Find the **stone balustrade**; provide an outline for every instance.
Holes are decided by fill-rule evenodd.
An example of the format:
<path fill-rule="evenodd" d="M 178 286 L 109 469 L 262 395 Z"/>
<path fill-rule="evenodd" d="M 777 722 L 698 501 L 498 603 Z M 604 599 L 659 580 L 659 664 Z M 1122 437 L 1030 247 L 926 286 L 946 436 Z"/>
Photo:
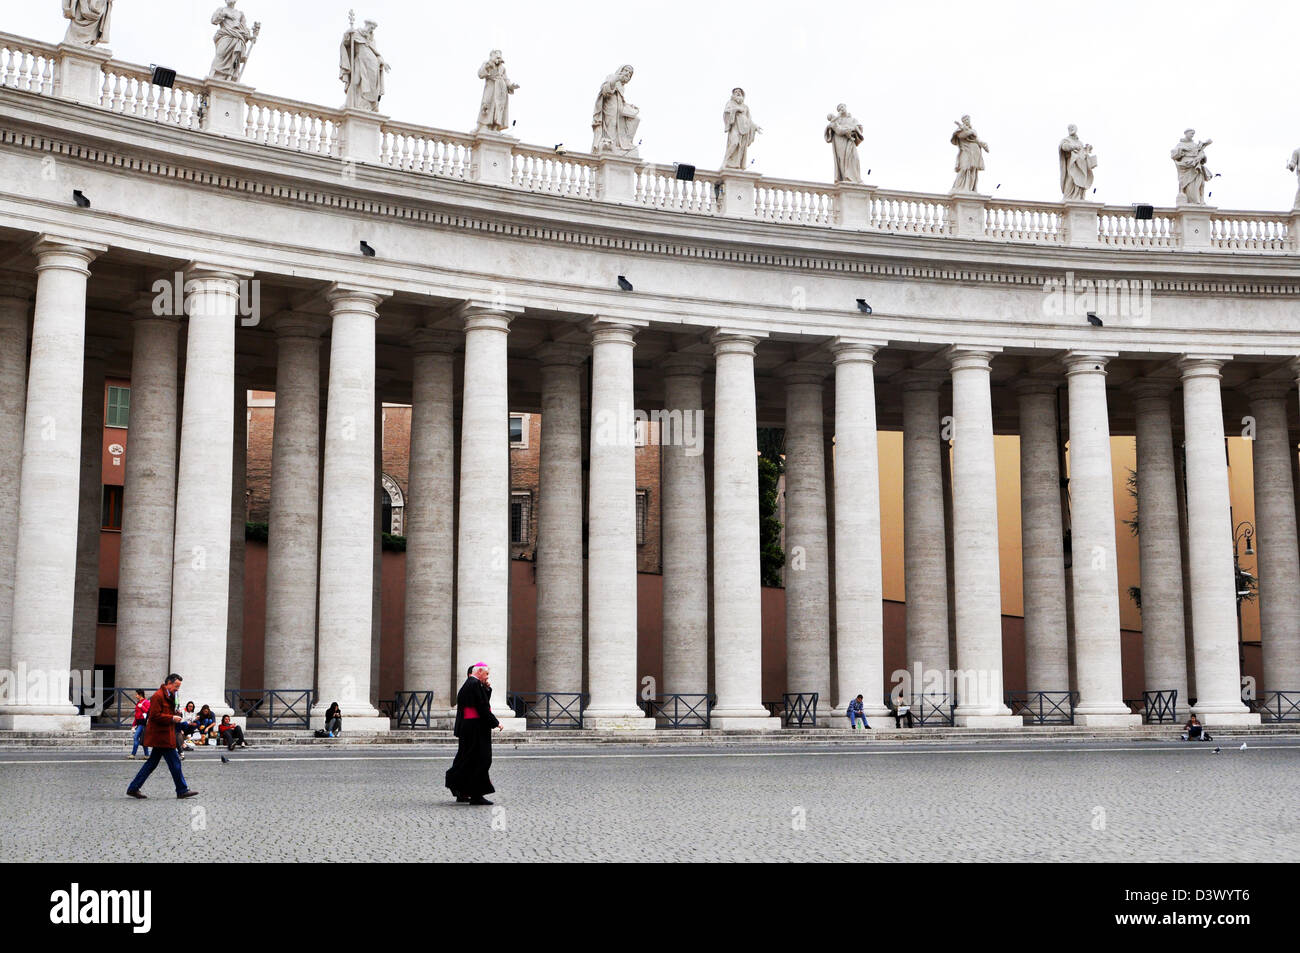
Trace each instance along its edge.
<path fill-rule="evenodd" d="M 1043 245 L 1264 254 L 1297 254 L 1297 212 L 1221 211 L 1209 206 L 1156 207 L 1150 219 L 1136 219 L 1133 207 L 1086 202 L 1017 201 L 973 193 L 937 194 L 883 190 L 871 185 L 828 184 L 770 178 L 758 174 L 697 170 L 692 180 L 677 179 L 675 166 L 622 157 L 598 156 L 524 144 L 506 135 L 447 131 L 269 96 L 236 84 L 182 77 L 166 90 L 153 84 L 150 69 L 86 52 L 0 33 L 0 87 L 69 99 L 149 121 L 230 136 L 293 151 L 375 164 L 401 171 L 497 185 L 571 199 L 610 202 L 690 215 L 725 215 L 774 224 Z M 727 181 L 746 185 L 727 195 Z M 353 121 L 350 141 L 344 134 L 349 116 Z"/>
<path fill-rule="evenodd" d="M 47 95 L 54 95 L 57 64 L 57 47 L 0 32 L 0 86 Z"/>

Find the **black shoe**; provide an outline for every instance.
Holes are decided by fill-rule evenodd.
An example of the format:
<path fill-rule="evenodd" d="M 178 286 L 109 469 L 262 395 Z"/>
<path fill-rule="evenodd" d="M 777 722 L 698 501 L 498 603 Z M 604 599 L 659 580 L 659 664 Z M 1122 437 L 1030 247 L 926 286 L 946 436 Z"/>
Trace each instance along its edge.
<path fill-rule="evenodd" d="M 183 799 L 192 797 L 197 796 L 199 792 L 192 789 L 190 789 L 182 793 L 177 794 L 177 799 Z"/>
<path fill-rule="evenodd" d="M 473 797 L 469 802 L 472 805 L 490 805 L 494 803 L 481 796 Z"/>
<path fill-rule="evenodd" d="M 470 803 L 471 799 L 469 796 L 461 795 L 457 795 L 455 799 L 459 803 Z"/>
<path fill-rule="evenodd" d="M 127 793 L 129 797 L 140 799 L 147 799 L 147 796 L 138 790 L 128 789 Z"/>

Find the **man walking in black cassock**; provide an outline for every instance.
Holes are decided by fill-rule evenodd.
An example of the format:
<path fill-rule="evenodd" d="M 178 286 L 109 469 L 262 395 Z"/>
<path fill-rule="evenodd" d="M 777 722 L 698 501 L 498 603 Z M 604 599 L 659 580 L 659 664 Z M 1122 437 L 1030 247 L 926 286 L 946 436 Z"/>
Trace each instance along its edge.
<path fill-rule="evenodd" d="M 493 729 L 501 730 L 499 720 L 492 714 L 490 706 L 491 690 L 488 667 L 481 662 L 470 666 L 467 679 L 458 692 L 454 734 L 459 740 L 458 750 L 451 768 L 446 772 L 445 783 L 458 802 L 480 805 L 492 804 L 484 795 L 495 792 L 489 777 L 491 761 L 491 733 Z"/>

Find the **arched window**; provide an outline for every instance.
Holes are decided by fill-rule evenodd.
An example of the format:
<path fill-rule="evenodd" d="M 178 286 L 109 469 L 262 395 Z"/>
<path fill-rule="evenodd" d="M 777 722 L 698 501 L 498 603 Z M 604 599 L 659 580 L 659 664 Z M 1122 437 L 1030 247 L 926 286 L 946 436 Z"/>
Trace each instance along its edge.
<path fill-rule="evenodd" d="M 400 487 L 392 477 L 385 473 L 381 477 L 381 528 L 384 533 L 400 536 L 404 534 L 404 495 Z"/>

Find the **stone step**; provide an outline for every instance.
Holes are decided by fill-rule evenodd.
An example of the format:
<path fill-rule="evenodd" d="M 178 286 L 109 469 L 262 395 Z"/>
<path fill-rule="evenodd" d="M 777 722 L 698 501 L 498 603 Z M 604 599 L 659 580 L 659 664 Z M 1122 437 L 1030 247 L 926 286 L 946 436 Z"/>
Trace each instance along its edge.
<path fill-rule="evenodd" d="M 494 743 L 513 747 L 613 745 L 659 746 L 664 745 L 764 746 L 857 744 L 885 741 L 917 743 L 966 743 L 988 741 L 1014 742 L 1123 740 L 1136 741 L 1176 741 L 1181 731 L 1178 725 L 1146 725 L 1129 728 L 1095 728 L 1068 726 L 1042 726 L 1002 729 L 926 728 L 904 729 L 883 728 L 855 732 L 845 728 L 792 729 L 770 732 L 756 732 L 695 729 L 619 730 L 534 730 L 497 734 Z M 249 731 L 249 740 L 257 747 L 309 746 L 318 747 L 454 745 L 457 741 L 449 730 L 396 730 L 386 733 L 347 732 L 337 739 L 317 739 L 310 730 Z M 0 749 L 120 749 L 130 747 L 130 729 L 102 729 L 80 734 L 25 731 L 0 731 Z M 1212 728 L 1212 735 L 1227 738 L 1300 737 L 1299 724 Z M 206 746 L 196 750 L 220 750 L 218 746 Z"/>

